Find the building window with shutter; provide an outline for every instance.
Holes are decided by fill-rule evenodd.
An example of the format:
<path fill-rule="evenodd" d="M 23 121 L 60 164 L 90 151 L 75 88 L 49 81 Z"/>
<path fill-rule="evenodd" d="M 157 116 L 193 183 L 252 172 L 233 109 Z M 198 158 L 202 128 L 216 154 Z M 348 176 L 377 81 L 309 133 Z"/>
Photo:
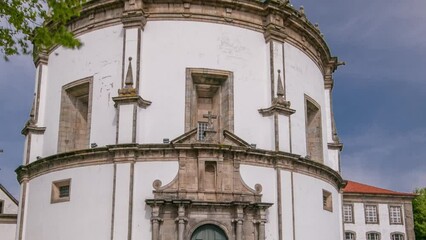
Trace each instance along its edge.
<path fill-rule="evenodd" d="M 345 223 L 354 223 L 353 210 L 353 205 L 349 204 L 344 204 L 343 207 L 343 219 Z"/>
<path fill-rule="evenodd" d="M 367 235 L 367 240 L 380 240 L 380 234 L 377 232 L 368 232 Z"/>
<path fill-rule="evenodd" d="M 345 231 L 345 240 L 356 240 L 355 234 L 356 233 L 347 231 L 346 233 Z"/>
<path fill-rule="evenodd" d="M 390 224 L 402 224 L 402 211 L 400 206 L 389 206 L 389 212 Z"/>
<path fill-rule="evenodd" d="M 364 206 L 365 210 L 365 222 L 368 224 L 375 224 L 379 223 L 378 219 L 378 215 L 377 206 L 375 205 L 366 205 Z"/>

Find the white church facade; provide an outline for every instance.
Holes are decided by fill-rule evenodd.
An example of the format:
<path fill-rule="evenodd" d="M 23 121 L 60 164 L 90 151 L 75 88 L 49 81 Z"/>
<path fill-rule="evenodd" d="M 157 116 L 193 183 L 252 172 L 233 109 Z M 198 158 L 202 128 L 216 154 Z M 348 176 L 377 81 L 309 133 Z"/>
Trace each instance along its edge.
<path fill-rule="evenodd" d="M 335 129 L 332 106 L 333 73 L 341 63 L 330 52 L 318 28 L 308 21 L 302 9 L 296 10 L 286 1 L 209 1 L 96 0 L 87 2 L 80 17 L 70 22 L 70 28 L 83 43 L 82 49 L 72 50 L 58 47 L 39 53 L 36 59 L 35 97 L 30 119 L 23 130 L 26 139 L 23 164 L 17 170 L 21 191 L 16 240 L 52 240 L 84 239 L 220 240 L 344 239 L 345 234 L 342 213 L 344 181 L 340 174 L 340 152 L 342 148 Z"/>

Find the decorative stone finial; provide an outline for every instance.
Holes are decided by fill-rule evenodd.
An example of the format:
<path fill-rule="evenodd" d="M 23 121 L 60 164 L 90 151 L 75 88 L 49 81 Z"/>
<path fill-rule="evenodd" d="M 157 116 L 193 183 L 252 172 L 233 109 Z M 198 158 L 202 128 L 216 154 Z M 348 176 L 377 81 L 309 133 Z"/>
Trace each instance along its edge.
<path fill-rule="evenodd" d="M 302 6 L 304 5 L 300 6 L 299 11 L 299 13 L 303 16 L 305 16 L 304 6 Z"/>
<path fill-rule="evenodd" d="M 315 23 L 314 26 L 318 31 L 320 31 L 319 26 L 319 24 L 317 23 Z"/>
<path fill-rule="evenodd" d="M 121 89 L 118 90 L 119 95 L 122 96 L 133 96 L 137 95 L 137 91 L 136 90 L 133 86 L 133 76 L 132 65 L 131 63 L 132 59 L 133 58 L 129 57 L 129 62 L 128 69 L 126 74 L 125 83 L 124 81 L 125 86 Z"/>
<path fill-rule="evenodd" d="M 277 92 L 277 96 L 279 97 L 283 97 L 285 95 L 284 88 L 281 77 L 281 70 L 278 70 L 278 79 Z"/>
<path fill-rule="evenodd" d="M 288 107 L 290 106 L 290 102 L 285 100 L 285 92 L 283 82 L 281 78 L 281 70 L 278 70 L 278 71 L 277 96 L 273 101 L 274 104 L 279 105 L 286 107 Z"/>
<path fill-rule="evenodd" d="M 125 88 L 132 88 L 133 86 L 133 77 L 131 61 L 132 61 L 132 57 L 129 57 L 129 64 L 126 76 L 125 83 Z"/>

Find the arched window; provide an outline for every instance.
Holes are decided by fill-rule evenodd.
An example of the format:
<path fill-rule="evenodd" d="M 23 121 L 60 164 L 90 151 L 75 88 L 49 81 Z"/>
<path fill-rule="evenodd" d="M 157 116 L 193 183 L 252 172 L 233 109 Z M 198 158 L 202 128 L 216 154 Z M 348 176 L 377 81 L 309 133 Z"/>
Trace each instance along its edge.
<path fill-rule="evenodd" d="M 391 240 L 404 240 L 404 235 L 400 233 L 391 233 Z"/>
<path fill-rule="evenodd" d="M 376 232 L 368 232 L 367 235 L 367 240 L 380 240 L 380 233 Z"/>
<path fill-rule="evenodd" d="M 192 235 L 191 240 L 228 240 L 223 230 L 217 226 L 210 224 L 205 224 L 207 225 L 203 225 L 196 229 Z"/>
<path fill-rule="evenodd" d="M 345 240 L 355 240 L 356 238 L 355 233 L 353 232 L 348 231 L 346 232 L 345 233 Z"/>

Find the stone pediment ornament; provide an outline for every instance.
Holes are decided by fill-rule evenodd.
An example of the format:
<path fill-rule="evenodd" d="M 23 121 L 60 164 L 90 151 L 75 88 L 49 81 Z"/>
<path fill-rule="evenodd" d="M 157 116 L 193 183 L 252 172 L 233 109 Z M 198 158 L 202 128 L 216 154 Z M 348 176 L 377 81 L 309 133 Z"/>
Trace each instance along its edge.
<path fill-rule="evenodd" d="M 223 133 L 225 141 L 225 143 L 228 143 L 229 145 L 243 147 L 252 148 L 252 146 L 241 138 L 236 135 L 233 133 L 227 130 L 224 130 Z"/>
<path fill-rule="evenodd" d="M 223 132 L 224 142 L 220 144 L 224 145 L 238 147 L 248 148 L 252 148 L 252 146 L 241 138 L 236 135 L 228 130 L 224 130 Z M 177 137 L 171 141 L 171 144 L 189 144 L 200 143 L 200 142 L 196 140 L 197 134 L 197 128 L 195 128 Z M 210 142 L 205 142 L 208 143 Z"/>
<path fill-rule="evenodd" d="M 292 109 L 290 107 L 290 102 L 285 99 L 285 91 L 283 83 L 281 77 L 281 72 L 282 71 L 278 70 L 277 91 L 277 95 L 278 96 L 273 99 L 271 107 L 257 110 L 264 116 L 270 116 L 276 113 L 283 115 L 290 115 L 296 112 Z"/>
<path fill-rule="evenodd" d="M 134 82 L 133 77 L 132 62 L 131 64 L 132 59 L 133 58 L 129 57 L 129 63 L 126 75 L 125 82 L 124 81 L 125 86 L 122 88 L 118 90 L 118 95 L 117 97 L 113 97 L 113 99 L 116 105 L 122 103 L 137 103 L 138 106 L 144 108 L 148 107 L 152 103 L 149 101 L 145 100 L 137 93 L 137 89 L 133 88 Z"/>
<path fill-rule="evenodd" d="M 170 142 L 173 144 L 183 144 L 188 143 L 186 144 L 192 143 L 194 142 L 197 134 L 197 128 L 195 128 L 177 137 Z"/>

